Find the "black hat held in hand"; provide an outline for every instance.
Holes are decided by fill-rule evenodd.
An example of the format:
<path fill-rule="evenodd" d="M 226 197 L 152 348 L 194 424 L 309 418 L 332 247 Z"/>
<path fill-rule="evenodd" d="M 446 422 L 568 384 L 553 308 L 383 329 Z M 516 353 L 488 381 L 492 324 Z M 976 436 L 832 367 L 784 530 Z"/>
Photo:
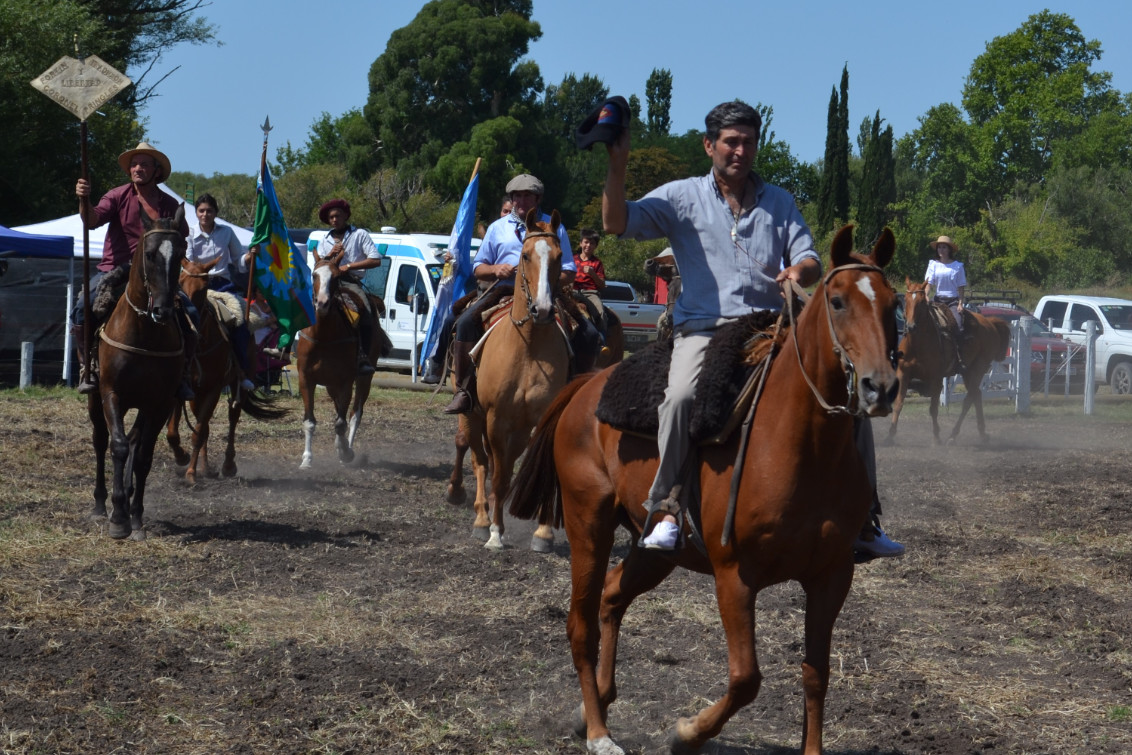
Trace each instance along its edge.
<path fill-rule="evenodd" d="M 623 96 L 615 96 L 608 99 L 597 109 L 588 116 L 577 129 L 575 134 L 576 144 L 579 149 L 591 149 L 594 144 L 599 142 L 610 144 L 616 141 L 623 131 L 628 125 L 630 117 L 630 111 L 628 103 Z"/>

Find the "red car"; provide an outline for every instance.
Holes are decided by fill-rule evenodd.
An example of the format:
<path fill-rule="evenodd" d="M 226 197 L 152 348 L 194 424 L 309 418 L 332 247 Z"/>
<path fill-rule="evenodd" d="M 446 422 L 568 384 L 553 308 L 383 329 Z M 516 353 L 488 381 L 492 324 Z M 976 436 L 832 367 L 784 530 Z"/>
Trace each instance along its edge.
<path fill-rule="evenodd" d="M 1053 333 L 1035 318 L 1031 325 L 1031 391 L 1044 391 L 1047 357 L 1049 353 L 1050 390 L 1056 392 L 1064 389 L 1065 371 L 1068 365 L 1071 386 L 1079 389 L 1083 384 L 1085 356 L 1083 350 Z M 1022 316 L 1032 316 L 1030 312 L 1016 305 L 992 302 L 987 304 L 968 305 L 971 310 L 986 316 L 1004 319 L 1013 326 Z"/>

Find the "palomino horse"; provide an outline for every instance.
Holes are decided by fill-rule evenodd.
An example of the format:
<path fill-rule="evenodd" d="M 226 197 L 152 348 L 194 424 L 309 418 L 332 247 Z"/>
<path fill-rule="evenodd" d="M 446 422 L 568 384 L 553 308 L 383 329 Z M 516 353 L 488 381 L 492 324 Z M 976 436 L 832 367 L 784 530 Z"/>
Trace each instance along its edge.
<path fill-rule="evenodd" d="M 561 221 L 557 210 L 552 213 L 550 224 L 536 221 L 533 209 L 526 218 L 526 233 L 516 274 L 515 292 L 506 316 L 488 333 L 477 363 L 477 406 L 459 418 L 457 453 L 462 435 L 471 450 L 476 487 L 474 534 L 484 540 L 486 548 L 501 549 L 504 530 L 503 503 L 510 485 L 515 463 L 524 450 L 531 432 L 546 407 L 566 383 L 570 359 L 567 341 L 556 319 L 556 301 L 561 270 L 561 250 L 557 233 Z M 554 539 L 550 526 L 541 522 L 530 543 L 533 550 L 549 553 Z M 462 483 L 462 465 L 455 466 L 449 486 L 449 500 L 458 500 Z M 487 492 L 487 474 L 491 473 L 491 493 Z"/>
<path fill-rule="evenodd" d="M 761 588 L 796 579 L 806 592 L 803 753 L 820 754 L 832 629 L 850 587 L 854 569 L 852 547 L 871 505 L 871 486 L 853 438 L 854 415 L 887 415 L 896 392 L 896 297 L 881 268 L 889 262 L 896 244 L 887 228 L 868 257 L 851 253 L 851 226 L 838 232 L 832 247 L 833 268 L 821 282 L 793 328 L 780 328 L 776 341 L 782 348 L 769 370 L 748 436 L 738 431 L 723 445 L 702 447 L 688 488 L 699 485 L 701 546 L 665 553 L 637 547 L 646 513 L 643 507 L 657 464 L 656 440 L 625 434 L 597 420 L 594 414 L 612 369 L 574 381 L 556 399 L 538 426 L 511 493 L 510 513 L 526 519 L 553 508 L 555 521 L 564 521 L 571 548 L 572 592 L 567 630 L 583 697 L 574 725 L 592 754 L 621 755 L 607 728 L 607 710 L 616 698 L 615 669 L 618 635 L 623 616 L 634 598 L 658 585 L 677 565 L 713 575 L 729 656 L 728 688 L 721 699 L 689 719 L 679 719 L 670 743 L 672 752 L 697 752 L 734 713 L 756 697 L 761 679 L 755 648 L 755 598 Z M 618 526 L 626 526 L 635 542 L 624 560 L 606 574 Z M 742 472 L 733 499 L 730 492 L 737 458 Z"/>
<path fill-rule="evenodd" d="M 229 390 L 227 444 L 224 461 L 219 473 L 228 478 L 238 473 L 235 458 L 235 440 L 236 428 L 243 411 L 260 420 L 280 419 L 287 410 L 273 407 L 270 400 L 240 388 L 240 372 L 229 343 L 223 332 L 224 328 L 208 298 L 208 275 L 218 261 L 207 263 L 184 261 L 180 278 L 182 290 L 187 294 L 200 314 L 199 340 L 196 355 L 197 369 L 192 370 L 195 398 L 189 405 L 197 423 L 192 434 L 192 455 L 182 447 L 179 430 L 183 404 L 176 403 L 167 428 L 167 441 L 173 452 L 178 465 L 186 467 L 184 474 L 189 481 L 195 481 L 197 475 L 212 476 L 207 451 L 211 420 L 225 388 Z"/>
<path fill-rule="evenodd" d="M 893 441 L 906 392 L 912 383 L 919 383 L 917 390 L 931 397 L 930 409 L 935 443 L 941 443 L 938 410 L 943 380 L 950 375 L 952 366 L 962 375 L 966 392 L 960 414 L 948 441 L 954 443 L 969 408 L 975 406 L 978 431 L 983 441 L 987 439 L 982 405 L 981 382 L 993 361 L 1005 360 L 1011 337 L 1009 325 L 1001 319 L 988 317 L 968 311 L 965 337 L 960 338 L 949 310 L 942 314 L 951 335 L 946 334 L 931 312 L 932 304 L 927 299 L 927 283 L 916 283 L 906 278 L 905 311 L 906 329 L 901 344 L 902 357 L 899 368 L 900 390 L 895 402 L 888 440 Z M 957 348 L 962 359 L 953 360 Z"/>
<path fill-rule="evenodd" d="M 336 448 L 340 463 L 347 464 L 354 460 L 354 442 L 372 384 L 372 375 L 358 373 L 358 333 L 339 298 L 343 295 L 339 284 L 341 252 L 322 258 L 314 251 L 315 264 L 312 274 L 316 322 L 298 333 L 294 346 L 300 394 L 304 403 L 303 425 L 305 444 L 300 468 L 310 468 L 312 463 L 312 440 L 317 423 L 314 412 L 314 393 L 317 385 L 324 385 L 335 407 Z M 390 343 L 375 318 L 372 339 L 366 350 L 372 362 L 388 354 Z"/>
<path fill-rule="evenodd" d="M 153 220 L 141 212 L 145 231 L 135 250 L 126 289 L 101 332 L 99 347 L 100 377 L 98 394 L 88 396 L 88 412 L 93 428 L 93 443 L 96 455 L 96 480 L 92 518 L 106 517 L 105 455 L 109 445 L 113 463 L 112 508 L 109 525 L 110 537 L 144 540 L 143 516 L 145 487 L 158 434 L 173 410 L 184 364 L 184 344 L 173 306 L 178 293 L 177 277 L 186 249 L 186 240 L 178 230 L 183 220 L 184 208 L 179 205 L 175 217 Z M 129 434 L 124 429 L 125 414 L 132 409 L 137 411 Z"/>

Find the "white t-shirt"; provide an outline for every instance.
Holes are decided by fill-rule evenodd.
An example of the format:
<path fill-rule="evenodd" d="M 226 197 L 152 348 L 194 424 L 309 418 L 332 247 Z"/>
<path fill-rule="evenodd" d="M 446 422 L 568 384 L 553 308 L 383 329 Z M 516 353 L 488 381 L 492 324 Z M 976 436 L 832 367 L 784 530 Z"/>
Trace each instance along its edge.
<path fill-rule="evenodd" d="M 945 264 L 937 260 L 930 260 L 924 280 L 934 288 L 936 295 L 946 297 L 955 298 L 959 297 L 959 288 L 967 285 L 964 266 L 962 262 L 955 260 Z"/>

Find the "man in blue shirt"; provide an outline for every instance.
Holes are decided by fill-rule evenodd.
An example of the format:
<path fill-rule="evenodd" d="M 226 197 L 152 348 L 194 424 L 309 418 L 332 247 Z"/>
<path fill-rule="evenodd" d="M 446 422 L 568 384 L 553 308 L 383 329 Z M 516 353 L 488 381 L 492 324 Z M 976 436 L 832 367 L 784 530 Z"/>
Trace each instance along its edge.
<path fill-rule="evenodd" d="M 507 184 L 506 191 L 512 202 L 511 213 L 502 216 L 489 226 L 473 261 L 473 274 L 479 282 L 513 287 L 516 269 L 519 262 L 526 230 L 525 219 L 528 212 L 539 207 L 544 191 L 543 183 L 531 174 L 519 174 Z M 470 351 L 483 334 L 481 299 L 465 310 L 456 321 L 453 354 L 454 383 L 457 389 L 452 401 L 444 410 L 447 414 L 463 414 L 473 407 L 471 387 L 475 375 Z M 599 338 L 595 328 L 587 320 L 579 327 L 573 342 L 577 369 L 580 373 L 591 368 L 599 343 Z M 564 224 L 557 231 L 562 253 L 561 284 L 565 287 L 573 282 L 576 270 L 571 247 Z M 550 215 L 538 212 L 538 221 L 550 223 Z"/>
<path fill-rule="evenodd" d="M 606 232 L 640 240 L 668 237 L 681 276 L 682 288 L 673 312 L 674 342 L 666 394 L 659 408 L 658 442 L 660 462 L 645 505 L 657 521 L 641 540 L 642 547 L 669 551 L 676 546 L 679 533 L 674 515 L 679 503 L 668 500 L 690 450 L 689 426 L 694 392 L 706 348 L 715 330 L 726 322 L 758 310 L 779 311 L 783 305 L 780 284 L 790 278 L 803 287 L 816 283 L 823 272 L 810 232 L 789 192 L 764 182 L 752 169 L 761 129 L 761 115 L 746 103 L 737 101 L 720 104 L 707 115 L 704 148 L 713 165 L 710 174 L 667 183 L 635 202 L 625 199 L 625 179 L 629 150 L 628 127 L 608 148 L 610 159 L 603 195 L 603 222 Z M 898 555 L 904 548 L 888 540 L 878 526 L 872 555 Z"/>

